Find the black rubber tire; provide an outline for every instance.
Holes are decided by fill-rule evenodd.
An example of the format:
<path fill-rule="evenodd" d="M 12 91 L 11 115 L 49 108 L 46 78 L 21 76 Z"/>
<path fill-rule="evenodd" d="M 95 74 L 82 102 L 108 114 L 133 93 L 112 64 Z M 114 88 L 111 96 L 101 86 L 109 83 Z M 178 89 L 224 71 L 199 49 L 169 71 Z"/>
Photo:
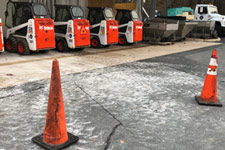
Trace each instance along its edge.
<path fill-rule="evenodd" d="M 108 48 L 112 45 L 103 45 L 104 48 Z"/>
<path fill-rule="evenodd" d="M 57 40 L 56 45 L 56 47 L 57 51 L 61 52 L 65 52 L 69 50 L 68 45 L 65 39 L 62 38 L 62 39 Z M 61 44 L 61 45 L 60 46 L 60 44 Z"/>
<path fill-rule="evenodd" d="M 50 50 L 40 50 L 39 53 L 41 53 L 45 54 L 49 53 Z"/>
<path fill-rule="evenodd" d="M 128 43 L 126 37 L 127 36 L 122 35 L 124 36 L 120 36 L 119 39 L 119 40 L 118 44 L 121 45 L 127 45 Z"/>
<path fill-rule="evenodd" d="M 7 39 L 6 39 L 5 43 L 5 47 L 6 51 L 14 53 L 17 52 L 17 39 L 15 37 L 11 36 Z M 12 45 L 11 46 L 10 48 L 8 44 Z"/>
<path fill-rule="evenodd" d="M 218 37 L 222 37 L 223 33 L 223 30 L 221 26 L 219 26 L 221 25 L 217 23 L 215 27 L 216 32 L 217 30 L 217 35 Z"/>
<path fill-rule="evenodd" d="M 99 41 L 98 37 L 93 37 L 91 40 L 91 47 L 94 48 L 99 48 L 100 46 L 100 39 Z"/>
<path fill-rule="evenodd" d="M 18 39 L 17 46 L 18 51 L 17 52 L 21 55 L 29 55 L 31 51 L 30 51 L 27 41 L 24 39 Z M 21 49 L 23 46 L 23 50 Z"/>
<path fill-rule="evenodd" d="M 86 48 L 77 48 L 74 50 L 78 51 L 82 51 Z"/>

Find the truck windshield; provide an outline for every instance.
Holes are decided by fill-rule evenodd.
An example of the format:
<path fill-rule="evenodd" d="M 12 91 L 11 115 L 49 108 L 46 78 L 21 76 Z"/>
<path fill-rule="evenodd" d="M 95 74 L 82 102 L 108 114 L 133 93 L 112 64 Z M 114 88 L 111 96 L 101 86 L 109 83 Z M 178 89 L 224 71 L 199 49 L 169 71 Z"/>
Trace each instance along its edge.
<path fill-rule="evenodd" d="M 112 9 L 108 8 L 107 7 L 104 11 L 106 18 L 113 18 L 114 17 L 113 14 Z"/>
<path fill-rule="evenodd" d="M 39 4 L 35 4 L 33 7 L 34 14 L 37 16 L 47 16 L 48 14 L 47 10 L 46 9 L 43 5 Z"/>
<path fill-rule="evenodd" d="M 138 15 L 136 11 L 132 11 L 131 14 L 133 19 L 139 19 Z"/>
<path fill-rule="evenodd" d="M 218 14 L 218 10 L 217 7 L 209 7 L 210 14 Z"/>
<path fill-rule="evenodd" d="M 83 17 L 84 15 L 84 14 L 83 10 L 79 7 L 73 7 L 72 9 L 72 13 L 74 17 Z"/>

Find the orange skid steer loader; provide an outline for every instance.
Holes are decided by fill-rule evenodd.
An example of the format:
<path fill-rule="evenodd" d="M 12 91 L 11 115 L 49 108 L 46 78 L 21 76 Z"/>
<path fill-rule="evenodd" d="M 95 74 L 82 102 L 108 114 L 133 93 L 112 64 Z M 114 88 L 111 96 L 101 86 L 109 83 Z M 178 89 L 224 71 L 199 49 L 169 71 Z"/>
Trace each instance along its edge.
<path fill-rule="evenodd" d="M 7 51 L 12 52 L 17 52 L 22 55 L 26 55 L 30 54 L 31 51 L 42 51 L 52 49 L 56 48 L 55 47 L 54 21 L 50 18 L 50 15 L 48 11 L 48 10 L 43 4 L 26 2 L 13 2 L 10 0 L 7 4 L 7 9 L 5 13 L 6 19 L 6 26 L 8 27 L 6 35 L 6 43 L 5 41 L 6 46 L 5 47 Z"/>
<path fill-rule="evenodd" d="M 143 24 L 140 20 L 136 11 L 122 9 L 118 9 L 117 12 L 116 19 L 119 23 L 119 44 L 122 45 L 130 44 L 142 41 L 143 28 Z"/>
<path fill-rule="evenodd" d="M 3 40 L 4 42 L 3 37 L 3 33 L 2 22 L 0 18 L 0 52 L 3 52 L 4 50 L 4 43 Z"/>
<path fill-rule="evenodd" d="M 86 47 L 90 47 L 90 25 L 88 20 L 84 18 L 84 12 L 81 7 L 77 6 L 67 5 L 56 5 L 55 24 L 55 25 L 56 47 L 59 52 L 63 52 L 69 49 L 82 49 Z"/>
<path fill-rule="evenodd" d="M 93 48 L 97 48 L 101 46 L 106 47 L 107 47 L 113 44 L 118 44 L 118 22 L 115 20 L 114 19 L 113 12 L 111 8 L 103 8 L 89 7 L 88 19 L 89 19 L 91 25 L 90 29 L 91 35 L 91 45 Z"/>

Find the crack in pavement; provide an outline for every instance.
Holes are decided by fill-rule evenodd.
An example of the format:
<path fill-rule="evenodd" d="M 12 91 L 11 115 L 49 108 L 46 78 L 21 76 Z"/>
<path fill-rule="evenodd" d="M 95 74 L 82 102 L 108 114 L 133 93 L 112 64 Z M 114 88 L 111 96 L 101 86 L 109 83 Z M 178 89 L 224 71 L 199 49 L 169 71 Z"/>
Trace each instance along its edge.
<path fill-rule="evenodd" d="M 115 115 L 114 115 L 106 109 L 106 108 L 93 98 L 91 98 L 93 97 L 89 94 L 81 87 L 75 82 L 74 82 L 77 87 L 85 94 L 93 101 L 97 104 L 107 113 L 111 116 L 114 117 L 112 118 L 118 122 L 118 124 L 114 126 L 111 132 L 107 138 L 105 142 L 106 144 L 103 150 L 107 150 L 109 147 L 111 143 L 111 139 L 113 135 L 114 135 L 116 130 L 119 126 L 123 126 L 123 123 L 118 119 L 117 119 Z"/>
<path fill-rule="evenodd" d="M 120 123 L 115 126 L 113 128 L 111 132 L 107 138 L 105 148 L 104 146 L 104 150 L 108 150 L 109 147 L 111 143 L 111 139 L 112 137 L 115 133 L 116 129 L 120 126 L 122 126 L 122 124 Z"/>

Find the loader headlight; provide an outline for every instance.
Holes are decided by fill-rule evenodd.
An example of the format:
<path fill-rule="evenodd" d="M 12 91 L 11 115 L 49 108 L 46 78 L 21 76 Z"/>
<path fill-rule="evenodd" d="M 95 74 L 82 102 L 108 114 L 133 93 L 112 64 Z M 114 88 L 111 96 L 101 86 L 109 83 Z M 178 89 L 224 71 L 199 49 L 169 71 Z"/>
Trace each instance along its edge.
<path fill-rule="evenodd" d="M 101 34 L 105 34 L 105 27 L 101 27 Z"/>
<path fill-rule="evenodd" d="M 70 27 L 68 27 L 68 33 L 72 33 L 72 28 Z"/>
<path fill-rule="evenodd" d="M 128 31 L 131 32 L 132 32 L 132 27 L 128 27 Z"/>

